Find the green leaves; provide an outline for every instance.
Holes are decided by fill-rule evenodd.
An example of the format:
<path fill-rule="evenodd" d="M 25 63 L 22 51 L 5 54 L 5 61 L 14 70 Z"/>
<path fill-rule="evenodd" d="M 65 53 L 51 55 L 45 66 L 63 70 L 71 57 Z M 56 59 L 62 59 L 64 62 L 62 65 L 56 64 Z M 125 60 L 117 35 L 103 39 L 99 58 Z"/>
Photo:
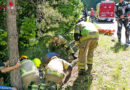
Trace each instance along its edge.
<path fill-rule="evenodd" d="M 37 30 L 36 32 L 37 29 L 34 17 L 29 17 L 31 18 L 25 17 L 21 26 L 20 31 L 19 37 L 21 41 L 18 42 L 20 42 L 20 46 L 27 47 L 32 46 L 38 43 L 38 40 L 36 38 L 36 34 Z"/>
<path fill-rule="evenodd" d="M 6 56 L 7 50 L 7 40 L 6 42 L 7 38 L 7 32 L 2 29 L 0 29 L 0 58 L 1 58 L 5 56 Z"/>
<path fill-rule="evenodd" d="M 7 42 L 5 41 L 7 37 L 7 32 L 1 29 L 0 30 L 0 45 L 7 45 Z"/>

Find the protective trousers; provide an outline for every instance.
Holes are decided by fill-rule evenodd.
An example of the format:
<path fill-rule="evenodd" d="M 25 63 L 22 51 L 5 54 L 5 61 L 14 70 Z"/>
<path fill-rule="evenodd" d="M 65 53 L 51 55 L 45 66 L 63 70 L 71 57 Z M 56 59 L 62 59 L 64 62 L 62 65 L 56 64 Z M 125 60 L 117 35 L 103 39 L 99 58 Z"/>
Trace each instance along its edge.
<path fill-rule="evenodd" d="M 60 77 L 56 75 L 51 75 L 47 74 L 46 76 L 46 80 L 47 84 L 50 80 L 51 83 L 51 81 L 56 83 L 60 85 L 62 84 L 62 81 L 63 77 Z"/>
<path fill-rule="evenodd" d="M 118 38 L 118 42 L 121 42 L 121 33 L 123 23 L 126 31 L 125 32 L 126 39 L 126 42 L 129 42 L 130 29 L 129 26 L 128 19 L 123 20 L 119 19 L 118 24 L 118 29 L 117 34 Z"/>
<path fill-rule="evenodd" d="M 24 90 L 28 90 L 28 87 L 32 81 L 34 84 L 39 84 L 40 80 L 39 75 L 39 73 L 36 74 L 34 73 L 27 75 L 23 77 L 22 76 L 23 88 Z"/>
<path fill-rule="evenodd" d="M 87 39 L 81 42 L 79 46 L 79 54 L 78 61 L 79 59 L 78 64 L 78 68 L 79 70 L 84 69 L 85 69 L 86 64 L 93 64 L 93 57 L 94 49 L 97 47 L 98 43 L 98 39 L 92 38 L 94 39 Z"/>

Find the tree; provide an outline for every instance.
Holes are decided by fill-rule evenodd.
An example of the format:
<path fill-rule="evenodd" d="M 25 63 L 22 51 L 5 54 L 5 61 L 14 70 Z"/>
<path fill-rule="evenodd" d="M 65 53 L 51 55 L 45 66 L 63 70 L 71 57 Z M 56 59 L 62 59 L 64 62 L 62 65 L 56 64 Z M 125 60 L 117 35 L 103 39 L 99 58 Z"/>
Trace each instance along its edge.
<path fill-rule="evenodd" d="M 9 57 L 9 61 L 11 66 L 16 64 L 19 59 L 18 44 L 18 36 L 16 24 L 16 11 L 15 4 L 15 0 L 7 0 L 7 25 L 8 39 L 8 43 Z M 22 86 L 20 72 L 18 68 L 17 70 L 15 70 L 11 71 L 10 75 L 11 79 L 11 85 L 18 88 L 20 90 L 22 90 Z"/>

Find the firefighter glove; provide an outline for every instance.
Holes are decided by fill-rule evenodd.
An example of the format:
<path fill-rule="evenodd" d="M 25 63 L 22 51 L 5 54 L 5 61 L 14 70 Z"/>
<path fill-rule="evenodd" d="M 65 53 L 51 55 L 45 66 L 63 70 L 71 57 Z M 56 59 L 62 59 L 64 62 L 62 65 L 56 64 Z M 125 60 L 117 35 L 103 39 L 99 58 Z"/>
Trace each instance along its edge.
<path fill-rule="evenodd" d="M 75 41 L 79 41 L 81 36 L 80 34 L 76 33 L 75 32 L 74 37 Z"/>

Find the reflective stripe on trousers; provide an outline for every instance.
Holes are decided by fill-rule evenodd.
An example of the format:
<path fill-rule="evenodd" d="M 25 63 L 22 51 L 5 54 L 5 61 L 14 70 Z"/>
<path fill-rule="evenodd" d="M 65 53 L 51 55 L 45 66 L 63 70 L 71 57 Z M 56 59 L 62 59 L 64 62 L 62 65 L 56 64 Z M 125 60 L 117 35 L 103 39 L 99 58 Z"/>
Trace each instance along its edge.
<path fill-rule="evenodd" d="M 86 64 L 93 64 L 93 58 L 87 58 L 87 60 Z"/>
<path fill-rule="evenodd" d="M 78 62 L 78 69 L 80 70 L 81 69 L 85 69 L 85 63 L 82 63 Z"/>

